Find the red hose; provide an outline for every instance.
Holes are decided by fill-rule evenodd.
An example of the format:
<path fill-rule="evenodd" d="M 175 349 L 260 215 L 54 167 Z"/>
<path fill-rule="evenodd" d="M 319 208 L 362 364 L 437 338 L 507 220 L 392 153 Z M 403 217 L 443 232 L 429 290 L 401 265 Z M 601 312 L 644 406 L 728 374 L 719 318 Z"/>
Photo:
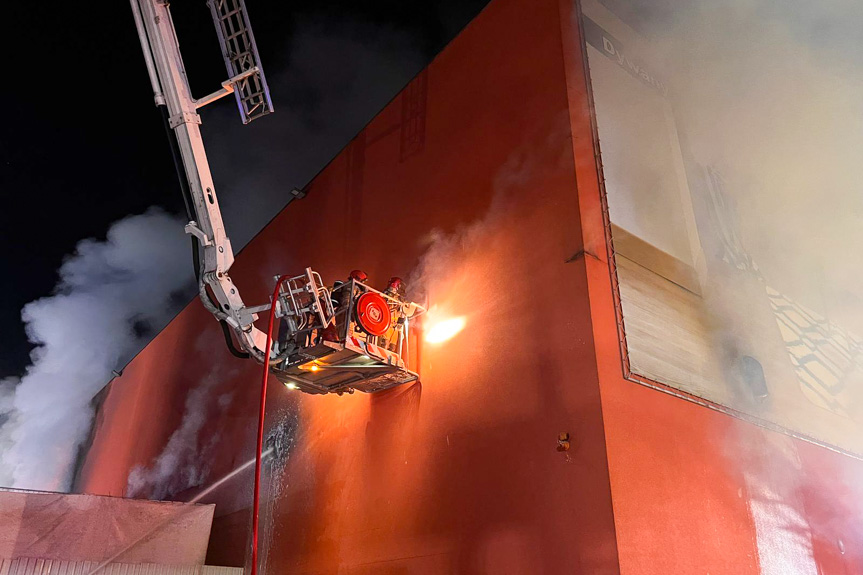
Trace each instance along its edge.
<path fill-rule="evenodd" d="M 272 345 L 272 334 L 275 317 L 276 304 L 282 283 L 289 276 L 280 276 L 277 281 L 272 297 L 267 330 L 266 345 L 264 351 L 265 358 L 263 369 L 259 415 L 255 469 L 255 479 L 253 497 L 252 558 L 251 575 L 257 575 L 258 530 L 259 516 L 260 484 L 264 429 L 264 423 L 269 367 L 269 356 Z"/>

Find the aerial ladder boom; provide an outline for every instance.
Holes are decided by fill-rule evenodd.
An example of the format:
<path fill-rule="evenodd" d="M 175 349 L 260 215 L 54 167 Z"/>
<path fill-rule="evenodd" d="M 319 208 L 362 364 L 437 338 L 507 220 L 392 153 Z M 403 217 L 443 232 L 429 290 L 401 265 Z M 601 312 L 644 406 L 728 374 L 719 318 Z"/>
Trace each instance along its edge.
<path fill-rule="evenodd" d="M 243 0 L 207 0 L 214 21 L 228 75 L 218 90 L 197 100 L 191 92 L 167 0 L 130 0 L 156 105 L 161 111 L 170 137 L 189 219 L 184 230 L 193 237 L 196 273 L 201 301 L 222 325 L 229 346 L 234 354 L 264 362 L 288 388 L 314 394 L 380 391 L 418 378 L 418 374 L 408 369 L 410 320 L 425 312 L 425 308 L 407 300 L 399 290 L 378 291 L 353 278 L 327 287 L 318 274 L 308 267 L 302 275 L 278 277 L 273 302 L 248 307 L 228 274 L 235 257 L 226 231 L 200 131 L 201 120 L 198 109 L 233 93 L 244 124 L 274 111 Z M 268 336 L 254 324 L 261 312 L 268 312 L 281 323 L 276 338 L 268 343 Z M 237 350 L 234 339 L 243 349 Z"/>
<path fill-rule="evenodd" d="M 214 19 L 230 78 L 223 83 L 220 89 L 200 99 L 193 98 L 188 82 L 168 2 L 164 0 L 130 0 L 150 79 L 156 105 L 165 107 L 168 123 L 176 139 L 185 175 L 191 219 L 184 229 L 197 240 L 201 267 L 196 271 L 202 303 L 221 321 L 226 322 L 236 334 L 242 347 L 261 362 L 265 356 L 265 336 L 254 324 L 257 312 L 269 309 L 269 304 L 252 309 L 245 305 L 229 274 L 234 257 L 230 240 L 226 233 L 200 130 L 201 120 L 198 109 L 223 97 L 235 94 L 244 124 L 273 110 L 264 74 L 260 65 L 243 0 L 210 0 L 208 4 Z"/>

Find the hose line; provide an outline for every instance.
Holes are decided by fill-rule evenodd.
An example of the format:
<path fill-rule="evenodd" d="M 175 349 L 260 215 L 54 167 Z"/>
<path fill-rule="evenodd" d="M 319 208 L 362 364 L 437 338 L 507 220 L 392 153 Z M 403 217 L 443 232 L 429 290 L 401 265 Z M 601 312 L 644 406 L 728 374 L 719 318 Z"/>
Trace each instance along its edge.
<path fill-rule="evenodd" d="M 272 335 L 275 318 L 276 303 L 278 299 L 282 283 L 290 276 L 280 276 L 276 282 L 272 298 L 272 302 L 269 312 L 268 326 L 266 334 L 265 357 L 262 368 L 262 378 L 257 439 L 255 459 L 255 478 L 253 496 L 252 534 L 252 556 L 251 575 L 257 575 L 258 559 L 258 535 L 260 488 L 264 431 L 264 423 L 266 403 L 266 397 L 269 369 L 269 351 L 272 346 Z"/>

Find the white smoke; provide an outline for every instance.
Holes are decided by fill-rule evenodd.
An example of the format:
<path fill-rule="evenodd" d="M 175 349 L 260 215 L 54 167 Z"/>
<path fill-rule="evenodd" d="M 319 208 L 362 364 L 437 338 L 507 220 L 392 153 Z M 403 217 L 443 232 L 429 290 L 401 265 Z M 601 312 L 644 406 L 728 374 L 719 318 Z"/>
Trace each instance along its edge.
<path fill-rule="evenodd" d="M 210 457 L 219 440 L 219 435 L 203 436 L 201 431 L 212 415 L 210 411 L 213 403 L 213 393 L 217 388 L 220 381 L 234 377 L 218 362 L 195 388 L 187 396 L 181 423 L 171 436 L 161 454 L 155 458 L 149 466 L 139 465 L 132 469 L 127 481 L 126 497 L 146 497 L 157 500 L 163 500 L 187 489 L 201 485 L 208 478 Z M 215 398 L 216 407 L 224 414 L 232 400 L 231 394 L 222 394 Z"/>
<path fill-rule="evenodd" d="M 36 347 L 31 355 L 32 362 L 21 378 L 6 378 L 0 387 L 0 484 L 12 487 L 59 491 L 69 490 L 77 451 L 88 432 L 92 416 L 91 399 L 112 378 L 112 370 L 120 369 L 152 334 L 161 329 L 191 297 L 194 282 L 189 261 L 189 240 L 185 237 L 181 220 L 155 208 L 146 213 L 126 218 L 112 225 L 105 241 L 83 240 L 61 266 L 54 294 L 27 304 L 21 313 L 29 339 Z"/>

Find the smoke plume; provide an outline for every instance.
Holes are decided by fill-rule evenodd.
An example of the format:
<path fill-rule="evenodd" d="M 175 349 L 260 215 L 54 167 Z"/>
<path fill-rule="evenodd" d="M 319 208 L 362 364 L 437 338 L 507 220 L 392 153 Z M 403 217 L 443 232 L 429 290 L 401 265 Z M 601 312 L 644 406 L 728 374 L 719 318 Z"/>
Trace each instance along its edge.
<path fill-rule="evenodd" d="M 840 332 L 863 333 L 862 266 L 848 252 L 863 241 L 859 220 L 863 210 L 863 195 L 856 174 L 857 155 L 863 148 L 863 44 L 849 23 L 863 19 L 863 4 L 842 0 L 814 3 L 767 0 L 662 0 L 650 3 L 634 0 L 586 1 L 587 12 L 614 29 L 591 47 L 591 68 L 611 220 L 637 236 L 692 266 L 699 274 L 702 311 L 717 346 L 723 350 L 722 369 L 735 372 L 734 360 L 751 355 L 764 365 L 767 385 L 801 407 L 798 413 L 776 411 L 770 398 L 757 405 L 735 405 L 795 428 L 812 427 L 801 414 L 817 403 L 849 403 L 853 388 L 863 384 L 853 373 L 854 358 L 828 359 L 839 367 L 812 364 L 819 374 L 797 387 L 785 343 L 791 348 L 794 328 L 805 332 L 799 349 Z M 679 370 L 658 368 L 660 353 L 639 353 L 640 342 L 632 335 L 630 342 L 640 373 L 677 384 L 724 404 L 741 400 L 718 384 L 700 383 Z M 706 360 L 701 380 L 719 379 Z M 839 442 L 825 426 L 816 436 Z M 789 313 L 797 318 L 779 335 Z M 624 296 L 624 315 L 635 321 L 639 314 L 627 312 Z M 797 316 L 808 308 L 809 325 Z M 659 315 L 652 322 L 680 321 Z"/>
<path fill-rule="evenodd" d="M 189 392 L 185 402 L 181 424 L 170 437 L 161 454 L 148 466 L 135 466 L 128 477 L 126 497 L 145 497 L 157 500 L 163 500 L 190 488 L 199 486 L 207 479 L 209 472 L 208 462 L 219 440 L 218 434 L 202 437 L 201 430 L 213 415 L 211 411 L 215 405 L 222 416 L 231 403 L 232 395 L 227 393 L 213 398 L 213 393 L 224 378 L 230 379 L 233 375 L 220 362 L 216 362 L 198 386 Z"/>
<path fill-rule="evenodd" d="M 112 225 L 105 241 L 83 240 L 61 266 L 54 294 L 27 304 L 21 313 L 29 339 L 36 347 L 31 355 L 32 363 L 20 379 L 7 378 L 0 388 L 0 462 L 0 484 L 12 487 L 61 491 L 69 489 L 77 449 L 88 432 L 92 415 L 90 401 L 112 376 L 112 370 L 120 369 L 150 336 L 162 328 L 191 296 L 193 287 L 192 269 L 188 262 L 189 240 L 184 236 L 182 221 L 155 208 L 143 214 L 126 218 Z"/>
<path fill-rule="evenodd" d="M 841 317 L 845 326 L 863 332 L 863 302 L 859 295 L 863 268 L 847 257 L 848 249 L 863 242 L 859 220 L 863 210 L 863 196 L 855 170 L 863 144 L 863 44 L 854 26 L 863 19 L 863 4 L 847 0 L 815 2 L 768 0 L 660 0 L 652 3 L 636 0 L 606 0 L 600 3 L 619 15 L 646 41 L 644 46 L 625 45 L 629 53 L 616 56 L 647 61 L 641 73 L 662 76 L 664 94 L 634 82 L 639 95 L 626 95 L 607 73 L 595 83 L 610 86 L 602 93 L 595 92 L 612 220 L 643 227 L 675 225 L 660 202 L 625 203 L 618 199 L 633 181 L 620 176 L 638 161 L 672 179 L 674 168 L 655 159 L 665 141 L 663 130 L 674 129 L 682 137 L 681 146 L 692 162 L 718 170 L 725 181 L 724 191 L 732 198 L 745 247 L 773 287 L 829 316 Z M 653 126 L 654 117 L 633 115 L 625 104 L 651 99 L 669 106 L 672 125 Z M 688 170 L 685 176 L 691 188 L 698 188 L 701 176 Z M 638 125 L 658 128 L 647 134 L 637 132 Z M 612 157 L 619 148 L 626 159 L 616 161 Z M 674 186 L 667 180 L 657 183 L 669 188 Z M 599 72 L 594 62 L 591 74 Z"/>

